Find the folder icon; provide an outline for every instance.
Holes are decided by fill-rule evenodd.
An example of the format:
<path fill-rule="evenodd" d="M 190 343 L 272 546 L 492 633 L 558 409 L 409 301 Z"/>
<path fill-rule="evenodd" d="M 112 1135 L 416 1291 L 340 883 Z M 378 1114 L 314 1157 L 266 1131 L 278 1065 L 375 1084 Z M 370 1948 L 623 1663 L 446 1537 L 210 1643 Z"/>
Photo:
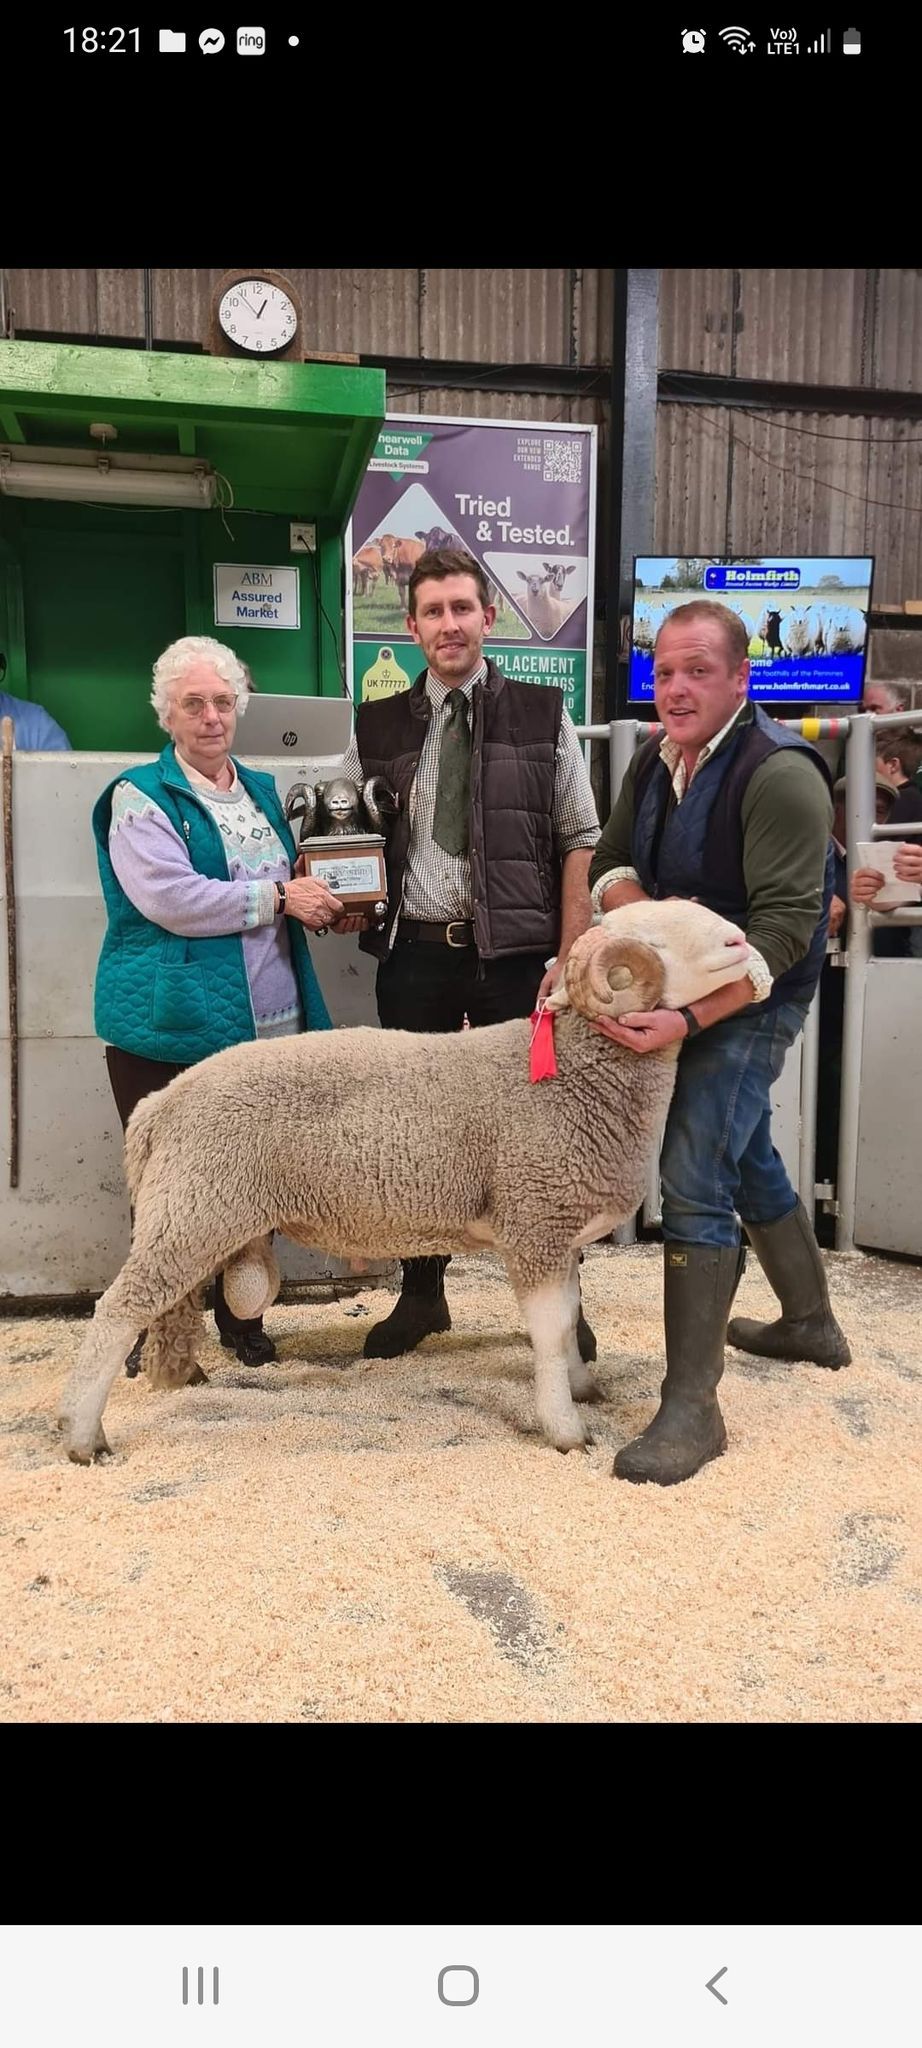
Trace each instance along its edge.
<path fill-rule="evenodd" d="M 184 53 L 186 48 L 186 32 L 167 29 L 159 29 L 159 53 Z"/>

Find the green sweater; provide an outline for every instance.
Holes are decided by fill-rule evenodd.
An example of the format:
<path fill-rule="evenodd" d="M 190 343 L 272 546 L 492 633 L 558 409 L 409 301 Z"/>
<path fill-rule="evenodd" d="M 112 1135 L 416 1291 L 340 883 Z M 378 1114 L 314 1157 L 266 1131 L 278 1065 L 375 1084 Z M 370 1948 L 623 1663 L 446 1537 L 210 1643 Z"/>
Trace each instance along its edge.
<path fill-rule="evenodd" d="M 753 772 L 742 799 L 743 867 L 750 913 L 745 927 L 750 944 L 762 955 L 774 980 L 806 955 L 816 928 L 822 893 L 821 885 L 832 820 L 832 803 L 824 780 L 809 757 L 800 749 L 785 746 L 770 755 Z M 589 872 L 590 889 L 611 868 L 631 866 L 635 781 L 639 758 L 639 749 L 624 777 L 614 808 L 597 844 Z M 729 744 L 741 725 L 752 721 L 752 709 L 748 703 L 716 753 Z"/>

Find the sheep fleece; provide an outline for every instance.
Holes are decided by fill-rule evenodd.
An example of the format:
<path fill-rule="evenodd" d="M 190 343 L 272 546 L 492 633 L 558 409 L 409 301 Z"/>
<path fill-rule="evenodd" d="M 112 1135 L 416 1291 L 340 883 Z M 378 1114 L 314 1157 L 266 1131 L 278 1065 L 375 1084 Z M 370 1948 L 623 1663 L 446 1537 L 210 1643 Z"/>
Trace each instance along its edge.
<path fill-rule="evenodd" d="M 132 1291 L 138 1311 L 163 1309 L 163 1285 L 183 1292 L 249 1240 L 277 1226 L 300 1242 L 349 1256 L 422 1254 L 495 1242 L 510 1255 L 519 1282 L 538 1282 L 596 1218 L 611 1218 L 592 1235 L 635 1212 L 674 1085 L 675 1060 L 626 1052 L 569 1010 L 554 1020 L 559 1080 L 532 1084 L 528 1070 L 531 1025 L 524 1020 L 451 1035 L 386 1032 L 366 1027 L 230 1048 L 199 1064 L 138 1106 L 127 1129 L 126 1163 L 136 1215 Z M 153 1285 L 149 1303 L 141 1275 L 147 1267 Z"/>

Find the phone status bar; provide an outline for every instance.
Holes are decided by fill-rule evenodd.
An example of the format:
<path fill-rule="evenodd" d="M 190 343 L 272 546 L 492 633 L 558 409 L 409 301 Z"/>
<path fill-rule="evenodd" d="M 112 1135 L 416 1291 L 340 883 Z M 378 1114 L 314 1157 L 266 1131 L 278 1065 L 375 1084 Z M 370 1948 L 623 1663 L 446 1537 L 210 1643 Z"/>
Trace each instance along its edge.
<path fill-rule="evenodd" d="M 673 50 L 680 57 L 718 56 L 741 57 L 762 56 L 777 60 L 799 57 L 835 56 L 861 56 L 866 43 L 862 25 L 845 24 L 835 27 L 821 23 L 800 26 L 782 22 L 778 26 L 749 23 L 738 21 L 719 26 L 690 21 L 689 26 L 672 30 Z"/>

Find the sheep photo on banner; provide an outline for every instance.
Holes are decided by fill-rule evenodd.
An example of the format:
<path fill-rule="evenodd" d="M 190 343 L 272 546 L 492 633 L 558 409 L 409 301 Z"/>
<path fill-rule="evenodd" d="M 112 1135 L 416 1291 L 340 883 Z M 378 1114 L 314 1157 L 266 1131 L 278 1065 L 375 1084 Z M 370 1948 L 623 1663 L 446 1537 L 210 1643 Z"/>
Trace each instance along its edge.
<path fill-rule="evenodd" d="M 628 693 L 629 704 L 653 699 L 653 651 L 658 632 L 675 608 L 697 597 L 718 599 L 736 614 L 746 631 L 751 697 L 755 701 L 802 705 L 807 712 L 827 704 L 834 708 L 860 701 L 864 680 L 875 559 L 869 556 L 775 557 L 637 556 L 634 565 L 634 594 Z"/>
<path fill-rule="evenodd" d="M 496 614 L 485 649 L 500 668 L 521 682 L 559 687 L 574 723 L 586 723 L 591 672 L 595 543 L 597 429 L 593 426 L 478 420 L 389 414 L 362 482 L 347 539 L 346 621 L 355 705 L 409 688 L 426 661 L 406 628 L 407 590 L 414 566 L 424 551 L 459 546 L 476 559 L 487 577 Z"/>

